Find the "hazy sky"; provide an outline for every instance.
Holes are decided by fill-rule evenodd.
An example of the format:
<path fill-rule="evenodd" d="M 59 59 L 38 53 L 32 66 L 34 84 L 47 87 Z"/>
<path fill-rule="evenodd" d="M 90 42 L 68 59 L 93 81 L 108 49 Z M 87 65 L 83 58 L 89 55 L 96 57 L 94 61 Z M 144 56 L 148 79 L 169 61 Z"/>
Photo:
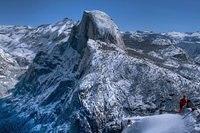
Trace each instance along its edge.
<path fill-rule="evenodd" d="M 82 15 L 83 10 L 89 10 L 96 9 L 101 10 L 105 12 L 112 17 L 121 30 L 125 31 L 129 30 L 133 31 L 138 30 L 152 30 L 157 32 L 168 31 L 200 31 L 200 0 L 0 0 L 0 24 L 11 25 L 24 25 L 37 26 L 46 23 L 50 23 L 58 21 L 66 17 L 70 18 L 74 20 L 80 20 Z"/>

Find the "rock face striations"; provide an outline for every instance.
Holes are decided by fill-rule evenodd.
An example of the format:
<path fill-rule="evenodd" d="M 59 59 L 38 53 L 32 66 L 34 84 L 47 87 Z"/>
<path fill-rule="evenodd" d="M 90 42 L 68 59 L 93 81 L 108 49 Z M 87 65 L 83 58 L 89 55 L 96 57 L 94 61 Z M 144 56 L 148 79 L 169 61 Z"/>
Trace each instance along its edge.
<path fill-rule="evenodd" d="M 22 38 L 26 43 L 31 41 L 24 38 L 29 35 L 35 43 L 31 45 L 35 54 L 28 62 L 25 70 L 23 74 L 19 74 L 20 78 L 13 86 L 11 92 L 11 96 L 1 99 L 0 131 L 4 131 L 11 132 L 17 129 L 21 132 L 58 132 L 83 133 L 99 133 L 121 132 L 123 127 L 121 123 L 125 117 L 149 115 L 157 114 L 161 109 L 165 112 L 173 111 L 177 109 L 177 101 L 183 92 L 197 100 L 199 99 L 200 67 L 197 59 L 199 55 L 187 51 L 193 51 L 184 46 L 186 37 L 193 44 L 198 45 L 200 38 L 199 33 L 187 34 L 182 38 L 178 38 L 171 33 L 135 32 L 129 32 L 121 33 L 116 25 L 108 15 L 100 11 L 84 11 L 82 19 L 78 24 L 69 21 L 59 22 L 54 25 L 38 27 L 37 30 L 30 29 Z M 46 34 L 39 34 L 42 30 Z M 43 44 L 37 44 L 42 40 Z M 44 39 L 48 36 L 48 40 Z"/>
<path fill-rule="evenodd" d="M 123 49 L 125 48 L 124 43 L 119 30 L 117 26 L 108 15 L 103 12 L 96 10 L 94 11 L 84 11 L 82 19 L 79 25 L 75 28 L 73 29 L 77 29 L 74 31 L 76 36 L 74 37 L 72 41 L 76 40 L 78 42 L 73 43 L 74 47 L 78 47 L 77 49 L 78 51 L 82 50 L 85 46 L 81 46 L 87 43 L 88 39 L 97 40 L 99 40 L 106 43 L 110 43 L 114 44 L 119 47 Z"/>

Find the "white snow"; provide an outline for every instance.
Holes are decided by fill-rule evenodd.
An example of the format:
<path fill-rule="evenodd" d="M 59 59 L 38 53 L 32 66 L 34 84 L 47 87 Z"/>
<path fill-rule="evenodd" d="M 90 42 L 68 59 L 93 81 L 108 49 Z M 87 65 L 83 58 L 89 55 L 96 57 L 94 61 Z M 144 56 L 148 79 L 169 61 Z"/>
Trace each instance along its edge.
<path fill-rule="evenodd" d="M 165 33 L 168 35 L 172 37 L 182 39 L 186 36 L 188 35 L 186 33 L 176 32 L 174 31 L 172 32 Z"/>
<path fill-rule="evenodd" d="M 174 60 L 170 59 L 167 59 L 163 64 L 166 66 L 177 68 L 180 66 L 178 62 Z"/>
<path fill-rule="evenodd" d="M 186 130 L 186 128 L 184 124 L 184 121 L 180 115 L 174 114 L 161 114 L 163 115 L 159 115 L 149 116 L 141 118 L 138 121 L 138 117 L 136 118 L 132 118 L 134 123 L 123 131 L 123 133 L 184 133 Z"/>
<path fill-rule="evenodd" d="M 184 39 L 186 37 L 195 37 L 200 38 L 200 33 L 198 32 L 194 32 L 190 34 L 191 33 L 178 32 L 172 31 L 174 32 L 163 33 L 163 35 L 167 35 L 178 39 Z"/>
<path fill-rule="evenodd" d="M 157 39 L 153 40 L 152 44 L 159 45 L 164 45 L 162 46 L 172 44 L 171 40 L 167 39 L 155 38 Z"/>
<path fill-rule="evenodd" d="M 196 37 L 200 38 L 200 32 L 195 32 L 191 34 L 192 37 Z"/>

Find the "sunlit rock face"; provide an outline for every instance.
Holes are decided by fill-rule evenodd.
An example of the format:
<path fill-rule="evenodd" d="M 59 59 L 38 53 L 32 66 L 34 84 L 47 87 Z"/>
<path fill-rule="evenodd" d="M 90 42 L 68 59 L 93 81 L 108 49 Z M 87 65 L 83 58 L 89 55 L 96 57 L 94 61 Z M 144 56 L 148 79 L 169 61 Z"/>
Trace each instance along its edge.
<path fill-rule="evenodd" d="M 12 91 L 12 95 L 2 100 L 1 105 L 2 114 L 7 114 L 0 116 L 0 131 L 12 131 L 18 129 L 25 132 L 71 132 L 76 133 L 85 132 L 89 133 L 106 132 L 119 132 L 123 131 L 121 123 L 123 118 L 138 115 L 151 115 L 156 114 L 161 110 L 164 112 L 174 112 L 177 108 L 177 102 L 181 94 L 186 93 L 195 100 L 199 99 L 200 67 L 188 53 L 186 49 L 181 48 L 177 44 L 184 40 L 163 33 L 141 32 L 121 33 L 116 25 L 108 15 L 100 11 L 84 11 L 81 23 L 64 23 L 60 22 L 52 26 L 44 26 L 44 29 L 40 27 L 33 32 L 29 31 L 26 35 L 39 41 L 45 39 L 38 51 L 39 44 L 33 51 L 35 54 L 28 63 L 28 67 L 17 83 Z M 45 37 L 35 34 L 41 30 L 45 32 Z M 49 40 L 45 40 L 47 33 Z M 18 124 L 15 123 L 18 119 Z"/>
<path fill-rule="evenodd" d="M 82 38 L 89 38 L 95 40 L 100 40 L 107 43 L 111 43 L 116 45 L 121 48 L 124 48 L 124 43 L 119 30 L 117 26 L 107 14 L 103 12 L 96 10 L 94 11 L 84 11 L 84 13 L 81 22 L 79 26 L 79 31 L 78 35 L 81 36 L 81 35 L 85 36 Z"/>
<path fill-rule="evenodd" d="M 78 51 L 80 54 L 86 46 L 88 39 L 97 40 L 99 40 L 108 43 L 108 45 L 111 43 L 121 48 L 121 49 L 125 49 L 125 46 L 119 30 L 117 26 L 107 14 L 103 12 L 96 10 L 92 11 L 84 11 L 82 19 L 79 25 L 75 27 L 74 26 L 73 34 L 70 39 L 72 47 Z"/>

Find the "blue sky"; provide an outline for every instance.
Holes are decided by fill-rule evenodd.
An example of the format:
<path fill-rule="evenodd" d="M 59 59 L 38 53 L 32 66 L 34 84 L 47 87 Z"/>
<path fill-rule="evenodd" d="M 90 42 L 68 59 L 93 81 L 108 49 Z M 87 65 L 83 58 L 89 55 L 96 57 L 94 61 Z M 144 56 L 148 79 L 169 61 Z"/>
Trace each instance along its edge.
<path fill-rule="evenodd" d="M 74 20 L 80 20 L 82 15 L 83 10 L 89 10 L 96 9 L 101 10 L 109 14 L 121 30 L 125 31 L 129 30 L 133 31 L 138 30 L 150 30 L 158 32 L 175 31 L 200 31 L 200 0 L 0 0 L 0 24 L 11 25 L 24 25 L 37 26 L 42 24 L 55 22 L 60 20 L 66 17 L 70 18 Z"/>

